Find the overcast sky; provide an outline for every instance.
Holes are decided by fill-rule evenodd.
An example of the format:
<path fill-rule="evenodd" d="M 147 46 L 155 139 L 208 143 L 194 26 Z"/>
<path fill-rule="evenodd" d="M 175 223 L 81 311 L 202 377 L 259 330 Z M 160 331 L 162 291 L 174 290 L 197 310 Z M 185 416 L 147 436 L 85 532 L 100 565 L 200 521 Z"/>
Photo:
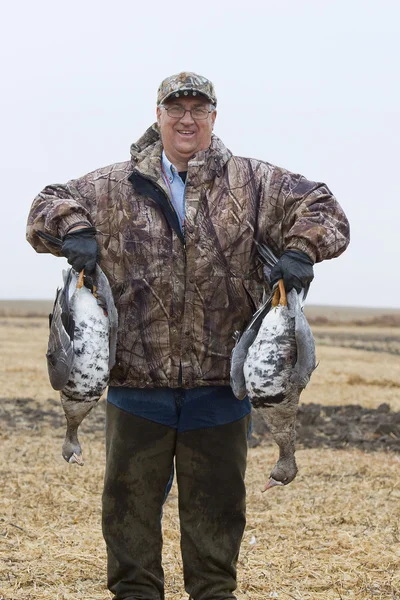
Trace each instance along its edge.
<path fill-rule="evenodd" d="M 317 265 L 308 303 L 400 308 L 400 275 L 399 122 L 400 2 L 394 1 L 311 0 L 181 1 L 75 0 L 63 3 L 42 0 L 9 3 L 2 9 L 0 102 L 1 134 L 1 298 L 52 298 L 67 261 L 35 253 L 25 240 L 25 221 L 33 198 L 47 184 L 64 182 L 111 163 L 129 159 L 129 147 L 154 120 L 156 90 L 163 77 L 188 69 L 213 80 L 219 100 L 215 132 L 234 154 L 266 160 L 317 181 L 326 182 L 344 208 L 351 222 L 351 247 L 339 258 Z"/>

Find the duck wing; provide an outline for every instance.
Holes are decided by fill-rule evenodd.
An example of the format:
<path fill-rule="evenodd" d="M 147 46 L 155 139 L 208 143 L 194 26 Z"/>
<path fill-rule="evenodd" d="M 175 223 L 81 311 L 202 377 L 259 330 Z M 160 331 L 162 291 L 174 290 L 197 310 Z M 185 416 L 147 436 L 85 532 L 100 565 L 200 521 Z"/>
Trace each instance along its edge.
<path fill-rule="evenodd" d="M 317 365 L 316 361 L 315 342 L 312 332 L 303 310 L 304 300 L 307 292 L 303 289 L 303 293 L 298 294 L 294 294 L 291 305 L 292 312 L 295 319 L 295 335 L 297 351 L 297 360 L 290 378 L 292 382 L 296 384 L 301 390 L 306 387 L 310 379 L 312 373 L 315 369 Z"/>
<path fill-rule="evenodd" d="M 97 286 L 96 295 L 98 304 L 107 312 L 109 323 L 109 370 L 111 370 L 115 364 L 116 360 L 117 331 L 118 329 L 118 315 L 110 285 L 106 276 L 99 266 L 98 264 L 96 267 L 96 280 Z"/>
<path fill-rule="evenodd" d="M 71 269 L 69 272 L 64 274 L 64 288 L 57 288 L 56 295 L 52 313 L 49 316 L 49 325 L 50 329 L 47 353 L 46 354 L 50 383 L 55 390 L 61 390 L 67 383 L 70 375 L 74 358 L 73 340 L 74 338 L 75 322 L 71 313 L 69 301 L 69 289 L 71 278 Z"/>

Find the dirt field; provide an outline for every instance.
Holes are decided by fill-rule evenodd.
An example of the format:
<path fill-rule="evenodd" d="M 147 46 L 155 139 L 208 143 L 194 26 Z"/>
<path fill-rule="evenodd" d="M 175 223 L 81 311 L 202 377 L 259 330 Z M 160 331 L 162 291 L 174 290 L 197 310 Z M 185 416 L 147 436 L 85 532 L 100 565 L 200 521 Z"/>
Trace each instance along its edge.
<path fill-rule="evenodd" d="M 265 495 L 260 492 L 277 457 L 277 450 L 255 414 L 255 432 L 250 444 L 247 478 L 248 498 L 248 520 L 240 558 L 238 600 L 264 600 L 270 598 L 304 600 L 400 600 L 400 334 L 400 327 L 353 326 L 340 320 L 336 326 L 329 323 L 314 327 L 319 365 L 302 399 L 298 422 L 298 477 L 289 487 L 273 489 Z M 44 356 L 47 342 L 47 323 L 45 318 L 9 317 L 0 304 L 0 369 L 1 458 L 0 536 L 1 548 L 0 579 L 0 600 L 104 600 L 111 597 L 105 586 L 105 552 L 100 529 L 100 505 L 104 464 L 103 422 L 104 402 L 83 423 L 80 436 L 86 462 L 83 468 L 66 465 L 60 454 L 64 431 L 64 421 L 57 394 L 49 386 Z M 176 488 L 172 488 L 164 515 L 164 561 L 167 600 L 186 599 L 181 574 Z"/>

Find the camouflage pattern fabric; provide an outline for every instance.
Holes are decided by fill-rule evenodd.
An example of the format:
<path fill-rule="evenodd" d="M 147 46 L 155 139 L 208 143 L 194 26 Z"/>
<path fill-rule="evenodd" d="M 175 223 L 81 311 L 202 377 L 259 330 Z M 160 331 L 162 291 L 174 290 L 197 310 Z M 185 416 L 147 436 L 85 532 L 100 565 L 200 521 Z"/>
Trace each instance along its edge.
<path fill-rule="evenodd" d="M 157 126 L 153 124 L 131 149 L 131 160 L 102 168 L 64 185 L 49 185 L 34 200 L 28 219 L 27 238 L 36 251 L 57 253 L 57 249 L 38 237 L 37 232 L 42 231 L 60 237 L 76 223 L 94 224 L 98 232 L 97 237 L 100 248 L 100 265 L 110 281 L 119 315 L 117 362 L 111 374 L 110 385 L 134 387 L 190 387 L 212 385 L 229 385 L 231 352 L 234 344 L 233 332 L 243 330 L 261 301 L 265 287 L 261 265 L 258 260 L 254 239 L 266 244 L 278 255 L 289 248 L 305 251 L 315 262 L 335 257 L 343 252 L 349 241 L 349 226 L 341 207 L 325 184 L 313 182 L 263 161 L 233 156 L 216 136 L 212 137 L 210 149 L 198 152 L 189 162 L 186 186 L 185 237 L 183 241 L 161 172 L 162 145 Z M 182 366 L 182 383 L 179 376 L 181 362 Z"/>
<path fill-rule="evenodd" d="M 178 97 L 182 95 L 192 95 L 201 94 L 204 96 L 215 106 L 217 105 L 217 100 L 214 87 L 211 81 L 204 77 L 191 72 L 183 72 L 169 77 L 163 80 L 158 89 L 157 96 L 157 105 L 161 104 L 170 97 L 174 96 Z"/>

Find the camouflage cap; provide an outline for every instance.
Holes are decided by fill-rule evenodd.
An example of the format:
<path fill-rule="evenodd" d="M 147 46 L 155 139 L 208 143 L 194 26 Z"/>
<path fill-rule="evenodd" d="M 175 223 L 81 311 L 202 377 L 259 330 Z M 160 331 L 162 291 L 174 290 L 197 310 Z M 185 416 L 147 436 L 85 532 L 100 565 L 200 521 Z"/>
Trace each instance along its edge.
<path fill-rule="evenodd" d="M 211 81 L 202 76 L 196 74 L 192 72 L 183 72 L 171 76 L 163 80 L 158 89 L 157 96 L 157 105 L 161 104 L 171 96 L 177 97 L 182 96 L 195 96 L 200 94 L 206 97 L 213 105 L 217 106 L 217 100 L 214 87 Z"/>

